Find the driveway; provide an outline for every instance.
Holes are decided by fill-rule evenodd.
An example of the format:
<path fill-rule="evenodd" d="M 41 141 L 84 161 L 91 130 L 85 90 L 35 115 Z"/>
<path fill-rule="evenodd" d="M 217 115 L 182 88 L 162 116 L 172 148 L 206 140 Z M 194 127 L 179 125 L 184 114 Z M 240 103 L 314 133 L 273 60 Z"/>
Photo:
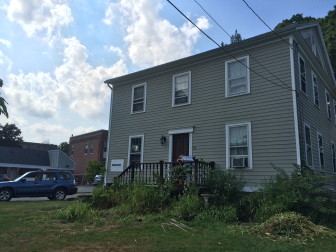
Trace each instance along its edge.
<path fill-rule="evenodd" d="M 93 190 L 96 187 L 92 186 L 86 185 L 80 185 L 82 186 L 77 186 L 78 188 L 78 193 L 74 195 L 68 195 L 65 200 L 70 199 L 76 198 L 80 195 L 82 195 L 91 194 Z M 50 200 L 46 197 L 24 197 L 20 198 L 12 198 L 11 201 L 48 201 Z"/>

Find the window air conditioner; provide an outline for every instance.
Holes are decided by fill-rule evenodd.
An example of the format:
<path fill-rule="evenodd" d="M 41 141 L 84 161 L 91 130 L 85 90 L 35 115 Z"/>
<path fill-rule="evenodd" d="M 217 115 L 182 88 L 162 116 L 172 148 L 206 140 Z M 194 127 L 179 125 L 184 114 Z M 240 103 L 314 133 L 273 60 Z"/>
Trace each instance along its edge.
<path fill-rule="evenodd" d="M 231 158 L 231 167 L 234 168 L 243 168 L 247 167 L 247 158 L 242 157 L 240 158 Z"/>

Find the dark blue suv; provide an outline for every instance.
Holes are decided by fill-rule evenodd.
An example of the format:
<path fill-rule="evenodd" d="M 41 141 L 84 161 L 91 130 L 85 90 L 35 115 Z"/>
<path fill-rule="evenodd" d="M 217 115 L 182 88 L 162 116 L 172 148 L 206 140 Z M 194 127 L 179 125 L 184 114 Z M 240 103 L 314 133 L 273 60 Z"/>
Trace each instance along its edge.
<path fill-rule="evenodd" d="M 8 201 L 12 198 L 21 197 L 47 197 L 51 200 L 64 200 L 67 195 L 71 195 L 76 194 L 78 189 L 75 185 L 75 181 L 74 177 L 71 172 L 65 171 L 31 171 L 33 172 L 28 172 L 13 181 L 4 182 L 0 182 L 0 201 Z"/>

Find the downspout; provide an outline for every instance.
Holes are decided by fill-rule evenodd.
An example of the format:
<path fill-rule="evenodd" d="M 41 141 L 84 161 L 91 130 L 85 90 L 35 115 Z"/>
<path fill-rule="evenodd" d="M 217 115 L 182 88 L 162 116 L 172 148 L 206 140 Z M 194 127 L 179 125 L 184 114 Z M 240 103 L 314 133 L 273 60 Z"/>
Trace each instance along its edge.
<path fill-rule="evenodd" d="M 294 40 L 292 34 L 289 38 L 289 43 L 293 46 L 289 46 L 290 52 L 290 62 L 291 72 L 292 92 L 293 103 L 294 123 L 295 137 L 296 153 L 296 157 L 297 161 L 296 161 L 298 165 L 301 165 L 301 158 L 300 147 L 299 130 L 298 111 L 298 106 L 297 102 L 295 76 L 294 57 Z"/>
<path fill-rule="evenodd" d="M 109 159 L 110 143 L 111 134 L 112 116 L 113 98 L 113 88 L 112 84 L 108 82 L 108 80 L 104 82 L 110 88 L 111 92 L 110 112 L 109 124 L 108 133 L 107 150 L 106 156 L 105 169 L 104 184 L 106 187 L 107 182 L 108 168 Z"/>

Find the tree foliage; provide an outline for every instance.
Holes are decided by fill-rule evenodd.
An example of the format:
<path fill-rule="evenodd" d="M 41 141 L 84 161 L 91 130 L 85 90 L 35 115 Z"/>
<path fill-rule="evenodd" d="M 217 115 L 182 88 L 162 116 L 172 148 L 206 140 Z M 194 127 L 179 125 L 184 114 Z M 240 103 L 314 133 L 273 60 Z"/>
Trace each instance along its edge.
<path fill-rule="evenodd" d="M 65 142 L 63 142 L 58 145 L 58 149 L 59 149 L 65 153 L 65 154 L 69 155 L 69 143 Z"/>
<path fill-rule="evenodd" d="M 240 33 L 236 32 L 238 31 L 236 29 L 235 32 L 232 36 L 231 34 L 230 42 L 231 44 L 242 41 L 243 39 Z"/>
<path fill-rule="evenodd" d="M 8 124 L 7 122 L 7 124 L 3 126 L 0 123 L 0 146 L 6 146 L 17 147 L 21 147 L 21 143 L 23 142 L 23 138 L 21 136 L 21 130 L 14 124 Z"/>
<path fill-rule="evenodd" d="M 4 98 L 0 96 L 0 115 L 3 114 L 8 118 L 8 113 L 7 109 L 6 104 L 7 103 Z M 0 89 L 3 85 L 3 81 L 4 80 L 0 79 Z"/>
<path fill-rule="evenodd" d="M 335 5 L 333 10 L 330 10 L 327 15 L 323 18 L 315 18 L 310 16 L 306 17 L 303 17 L 303 14 L 297 14 L 293 15 L 290 19 L 286 19 L 281 22 L 277 25 L 276 25 L 275 29 L 278 29 L 289 25 L 296 24 L 304 23 L 314 21 L 318 21 L 320 24 L 323 36 L 331 63 L 335 75 L 336 77 L 336 5 Z"/>
<path fill-rule="evenodd" d="M 89 161 L 88 167 L 86 169 L 86 177 L 88 181 L 93 181 L 95 176 L 98 174 L 104 174 L 105 172 L 105 166 L 103 162 L 95 161 Z"/>

